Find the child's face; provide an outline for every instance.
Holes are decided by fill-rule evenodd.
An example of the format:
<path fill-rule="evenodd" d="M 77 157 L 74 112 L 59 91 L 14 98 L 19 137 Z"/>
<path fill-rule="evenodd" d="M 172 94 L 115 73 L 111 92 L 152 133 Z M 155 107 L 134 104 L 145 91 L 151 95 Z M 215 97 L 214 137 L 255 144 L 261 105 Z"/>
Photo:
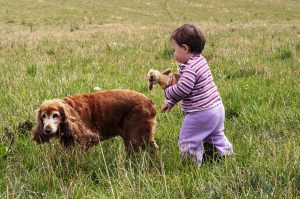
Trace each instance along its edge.
<path fill-rule="evenodd" d="M 189 54 L 189 49 L 187 45 L 184 44 L 182 45 L 180 47 L 174 39 L 171 39 L 171 48 L 173 49 L 174 53 L 174 59 L 179 63 L 183 63 L 183 64 L 187 62 L 191 56 L 190 52 Z"/>

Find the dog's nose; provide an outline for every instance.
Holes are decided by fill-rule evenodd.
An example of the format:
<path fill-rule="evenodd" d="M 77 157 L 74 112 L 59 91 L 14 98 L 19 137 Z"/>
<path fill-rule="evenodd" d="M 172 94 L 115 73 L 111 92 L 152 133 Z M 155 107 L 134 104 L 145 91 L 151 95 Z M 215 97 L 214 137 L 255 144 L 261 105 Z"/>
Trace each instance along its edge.
<path fill-rule="evenodd" d="M 51 133 L 51 129 L 44 129 L 44 133 L 46 134 L 50 134 Z"/>

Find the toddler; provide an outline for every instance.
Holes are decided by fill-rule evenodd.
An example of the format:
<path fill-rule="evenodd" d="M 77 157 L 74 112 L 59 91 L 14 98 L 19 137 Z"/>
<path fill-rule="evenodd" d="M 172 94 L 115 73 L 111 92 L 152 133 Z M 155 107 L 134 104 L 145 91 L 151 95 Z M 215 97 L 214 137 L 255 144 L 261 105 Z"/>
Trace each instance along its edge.
<path fill-rule="evenodd" d="M 180 77 L 177 83 L 172 86 L 170 85 L 164 90 L 166 101 L 162 108 L 162 112 L 169 112 L 176 103 L 182 100 L 182 108 L 186 115 L 182 125 L 178 143 L 181 156 L 185 155 L 189 155 L 197 161 L 199 167 L 201 166 L 204 152 L 203 141 L 212 144 L 220 156 L 224 156 L 233 152 L 232 145 L 228 140 L 224 133 L 224 125 L 225 113 L 221 98 L 213 79 L 211 72 L 206 59 L 201 54 L 205 45 L 205 40 L 201 31 L 195 26 L 191 24 L 184 24 L 173 32 L 170 38 L 171 46 L 174 52 L 174 58 L 179 64 L 179 71 Z"/>

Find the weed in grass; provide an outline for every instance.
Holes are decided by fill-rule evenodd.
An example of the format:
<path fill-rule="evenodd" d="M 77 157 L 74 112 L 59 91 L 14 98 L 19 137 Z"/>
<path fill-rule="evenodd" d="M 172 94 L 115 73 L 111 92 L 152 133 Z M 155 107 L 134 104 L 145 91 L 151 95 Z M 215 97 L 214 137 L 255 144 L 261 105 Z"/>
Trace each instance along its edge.
<path fill-rule="evenodd" d="M 35 64 L 28 64 L 27 69 L 27 74 L 34 77 L 35 75 L 36 77 L 37 71 L 37 65 Z"/>
<path fill-rule="evenodd" d="M 279 50 L 278 55 L 280 59 L 284 60 L 292 58 L 293 54 L 291 49 L 287 47 L 281 47 Z"/>
<path fill-rule="evenodd" d="M 173 56 L 173 51 L 169 46 L 165 46 L 164 48 L 157 53 L 156 58 L 157 59 L 161 58 L 160 59 L 170 60 Z"/>
<path fill-rule="evenodd" d="M 75 32 L 73 31 L 79 30 L 79 25 L 75 23 L 72 23 L 70 26 L 70 32 Z"/>

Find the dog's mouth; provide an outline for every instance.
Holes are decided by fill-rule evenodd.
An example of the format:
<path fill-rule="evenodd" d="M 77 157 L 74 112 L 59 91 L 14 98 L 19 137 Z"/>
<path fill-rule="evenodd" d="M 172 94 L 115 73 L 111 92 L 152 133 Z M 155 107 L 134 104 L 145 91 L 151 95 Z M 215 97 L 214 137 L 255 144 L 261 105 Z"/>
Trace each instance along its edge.
<path fill-rule="evenodd" d="M 44 131 L 43 131 L 45 135 L 51 135 L 56 133 L 51 130 L 53 129 L 44 129 Z"/>

